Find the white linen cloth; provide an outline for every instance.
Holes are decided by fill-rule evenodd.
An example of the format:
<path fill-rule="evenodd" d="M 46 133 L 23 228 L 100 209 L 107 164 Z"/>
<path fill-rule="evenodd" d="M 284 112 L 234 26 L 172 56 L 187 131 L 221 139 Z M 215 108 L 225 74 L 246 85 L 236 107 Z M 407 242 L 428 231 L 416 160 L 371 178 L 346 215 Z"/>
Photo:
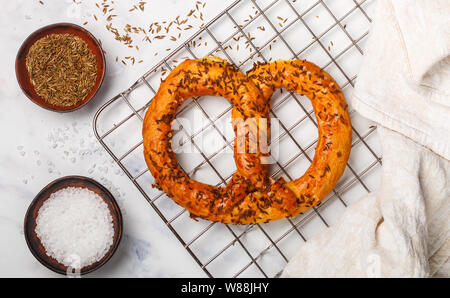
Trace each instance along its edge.
<path fill-rule="evenodd" d="M 380 189 L 362 198 L 346 210 L 339 223 L 308 241 L 290 261 L 282 273 L 284 277 L 450 277 L 450 95 L 450 0 L 378 0 L 375 16 L 362 65 L 354 91 L 352 105 L 362 115 L 377 122 L 383 152 L 382 185 Z"/>

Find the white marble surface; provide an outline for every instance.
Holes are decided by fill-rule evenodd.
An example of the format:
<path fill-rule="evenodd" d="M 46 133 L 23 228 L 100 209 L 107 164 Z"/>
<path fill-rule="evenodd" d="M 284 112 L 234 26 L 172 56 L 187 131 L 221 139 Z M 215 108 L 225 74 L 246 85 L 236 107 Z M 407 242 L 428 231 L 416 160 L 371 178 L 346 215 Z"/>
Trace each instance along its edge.
<path fill-rule="evenodd" d="M 126 176 L 122 175 L 119 169 L 93 136 L 92 121 L 95 111 L 111 97 L 126 88 L 158 60 L 153 54 L 157 52 L 165 53 L 165 48 L 174 47 L 176 43 L 165 40 L 140 49 L 144 62 L 138 65 L 125 67 L 115 62 L 115 56 L 129 53 L 137 58 L 139 53 L 116 42 L 106 30 L 104 21 L 93 22 L 92 12 L 100 16 L 94 5 L 94 1 L 84 0 L 82 4 L 76 5 L 71 1 L 45 0 L 42 6 L 38 1 L 22 0 L 18 1 L 4 1 L 0 15 L 1 56 L 0 79 L 0 134 L 2 138 L 0 149 L 0 257 L 0 277 L 58 277 L 36 261 L 27 248 L 23 233 L 23 219 L 29 203 L 41 188 L 58 177 L 75 174 L 92 177 L 107 186 L 116 196 L 124 216 L 124 236 L 118 250 L 109 263 L 89 277 L 142 276 L 155 277 L 204 276 L 203 272 L 175 238 Z M 107 61 L 107 74 L 100 92 L 90 104 L 80 110 L 66 114 L 59 114 L 42 109 L 27 99 L 17 84 L 14 68 L 15 56 L 23 40 L 35 30 L 45 25 L 60 22 L 69 22 L 81 25 L 88 20 L 86 28 L 102 41 Z M 185 15 L 196 1 L 156 0 L 146 5 L 145 18 L 154 21 L 174 18 L 178 15 Z M 203 11 L 205 19 L 211 18 L 233 1 L 208 1 Z M 125 13 L 130 7 L 129 3 L 119 14 L 123 21 L 145 26 L 144 18 L 137 20 Z"/>
<path fill-rule="evenodd" d="M 58 177 L 75 174 L 92 177 L 110 189 L 118 201 L 124 216 L 124 236 L 117 252 L 107 264 L 88 277 L 202 277 L 206 275 L 190 256 L 131 182 L 121 171 L 93 136 L 92 119 L 99 107 L 112 97 L 127 88 L 167 53 L 166 48 L 174 49 L 178 43 L 167 40 L 156 41 L 151 44 L 140 43 L 140 50 L 130 49 L 117 42 L 106 30 L 104 17 L 95 22 L 92 14 L 101 15 L 95 5 L 95 1 L 83 0 L 81 4 L 73 4 L 72 0 L 43 0 L 44 6 L 33 0 L 6 1 L 0 13 L 0 35 L 2 40 L 0 78 L 0 133 L 2 137 L 0 155 L 0 276 L 53 277 L 57 276 L 37 262 L 28 250 L 23 235 L 23 219 L 28 206 L 35 195 L 47 184 Z M 24 39 L 33 31 L 45 25 L 58 22 L 71 22 L 81 25 L 87 21 L 85 27 L 101 40 L 106 53 L 107 73 L 103 86 L 94 100 L 82 109 L 68 114 L 59 114 L 42 109 L 27 99 L 18 86 L 14 71 L 15 55 Z M 178 15 L 184 15 L 195 5 L 195 1 L 179 0 L 155 0 L 148 3 L 143 13 L 129 15 L 127 11 L 135 1 L 122 1 L 115 23 L 129 23 L 145 27 L 150 22 L 174 19 Z M 223 225 L 215 225 L 207 236 L 192 245 L 203 261 L 221 249 L 232 237 Z M 234 245 L 208 268 L 219 276 L 232 276 L 249 261 L 238 245 Z M 333 20 L 323 6 L 319 5 L 304 17 L 316 35 L 333 24 Z M 299 21 L 284 33 L 284 37 L 298 51 L 313 39 Z M 329 47 L 329 51 L 334 57 L 352 43 L 339 29 L 333 29 L 321 39 Z M 351 38 L 358 39 L 370 26 L 361 12 L 357 9 L 344 20 Z M 373 163 L 373 157 L 360 142 L 353 149 L 349 162 L 358 173 Z M 262 251 L 271 242 L 256 228 L 242 239 L 254 256 Z M 275 275 L 286 264 L 272 248 L 258 261 L 269 275 Z M 354 48 L 339 57 L 339 63 L 351 78 L 357 73 L 361 56 Z M 305 238 L 309 238 L 326 227 L 319 218 L 307 214 L 294 220 L 305 220 L 300 229 Z M 291 99 L 275 110 L 287 125 L 291 125 L 303 112 Z M 319 209 L 329 225 L 336 222 L 344 207 L 335 197 Z M 191 238 L 210 223 L 202 222 L 196 223 L 184 215 L 173 224 Z M 296 233 L 290 233 L 279 245 L 288 259 L 294 255 L 298 247 L 304 243 Z M 208 0 L 203 12 L 205 20 L 210 19 L 230 4 L 232 0 L 215 1 Z M 310 122 L 293 131 L 301 144 L 306 145 L 316 136 L 315 128 Z M 327 65 L 329 58 L 316 46 L 312 46 L 301 56 L 322 66 Z M 353 0 L 329 1 L 325 1 L 339 18 L 355 6 Z M 367 192 L 357 183 L 342 192 L 342 200 L 350 204 Z M 251 26 L 258 45 L 265 39 L 270 38 L 269 25 L 262 20 Z M 296 17 L 287 6 L 275 5 L 267 15 L 276 23 L 279 15 L 292 20 Z M 264 227 L 274 239 L 291 227 L 285 220 Z M 281 144 L 281 161 L 285 162 L 298 150 L 287 137 Z M 290 57 L 290 52 L 279 43 L 273 43 L 271 52 L 264 50 L 264 54 L 277 58 Z M 368 131 L 372 123 L 353 113 L 352 120 L 354 127 L 362 134 Z M 379 167 L 363 178 L 367 186 L 373 190 L 379 185 Z M 233 11 L 239 22 L 246 20 L 252 8 L 249 0 L 245 5 Z M 132 67 L 115 62 L 116 57 L 134 56 L 145 61 Z M 304 157 L 287 168 L 296 177 L 309 165 Z M 224 100 L 207 100 L 206 110 L 214 114 L 223 106 Z M 342 86 L 347 80 L 333 64 L 326 68 Z M 180 209 L 168 200 L 158 204 L 174 216 Z M 365 140 L 380 155 L 376 133 Z M 312 0 L 295 1 L 299 12 L 316 2 Z M 255 266 L 250 266 L 242 276 L 262 276 Z M 354 178 L 348 169 L 337 186 L 341 186 Z M 229 52 L 233 59 L 239 60 L 249 55 L 242 52 Z M 198 170 L 198 178 L 208 183 L 211 175 Z M 220 30 L 224 35 L 229 35 L 232 25 L 222 24 Z M 350 100 L 352 90 L 350 86 L 343 89 L 346 96 Z M 243 232 L 243 227 L 232 227 L 235 233 Z M 219 166 L 229 167 L 226 157 Z M 263 7 L 273 1 L 259 0 Z M 369 10 L 371 1 L 367 1 L 363 7 Z M 197 29 L 201 22 L 197 21 L 191 23 Z M 120 140 L 116 139 L 116 150 L 121 146 Z M 187 31 L 183 37 L 187 38 L 194 30 Z M 264 32 L 257 29 L 258 25 L 267 28 Z M 358 43 L 363 49 L 365 39 Z M 241 49 L 246 47 L 241 38 Z M 139 100 L 148 100 L 140 95 Z M 199 56 L 205 54 L 199 49 Z M 280 95 L 273 102 L 279 102 Z"/>

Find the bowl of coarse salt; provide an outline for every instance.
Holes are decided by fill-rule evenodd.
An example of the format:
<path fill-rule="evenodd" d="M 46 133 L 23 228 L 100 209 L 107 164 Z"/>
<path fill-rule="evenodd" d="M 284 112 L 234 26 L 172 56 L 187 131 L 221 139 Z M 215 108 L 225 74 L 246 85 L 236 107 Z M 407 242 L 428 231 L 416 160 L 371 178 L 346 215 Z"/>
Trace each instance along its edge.
<path fill-rule="evenodd" d="M 30 250 L 37 260 L 52 271 L 69 276 L 83 275 L 91 272 L 102 266 L 112 257 L 120 242 L 123 228 L 122 217 L 119 207 L 111 193 L 101 184 L 90 178 L 79 176 L 68 176 L 55 180 L 41 190 L 31 203 L 25 216 L 24 227 L 25 239 Z"/>

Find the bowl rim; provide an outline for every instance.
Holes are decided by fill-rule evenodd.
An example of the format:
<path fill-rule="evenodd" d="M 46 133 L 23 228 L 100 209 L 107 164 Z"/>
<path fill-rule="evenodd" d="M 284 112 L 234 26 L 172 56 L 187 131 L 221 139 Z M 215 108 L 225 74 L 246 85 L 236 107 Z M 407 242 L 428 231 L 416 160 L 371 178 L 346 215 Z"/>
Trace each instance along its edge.
<path fill-rule="evenodd" d="M 27 36 L 22 43 L 17 52 L 15 60 L 15 69 L 16 79 L 20 88 L 27 98 L 40 107 L 50 111 L 62 113 L 72 112 L 81 108 L 88 104 L 93 99 L 100 89 L 104 81 L 106 70 L 106 61 L 104 52 L 99 41 L 90 31 L 79 25 L 67 22 L 60 22 L 51 24 L 38 28 Z M 36 99 L 32 95 L 28 93 L 22 83 L 20 76 L 21 71 L 25 71 L 28 81 L 30 78 L 27 69 L 21 70 L 19 59 L 21 55 L 27 47 L 32 47 L 29 43 L 31 39 L 32 39 L 37 35 L 43 34 L 44 37 L 46 32 L 57 27 L 69 28 L 79 30 L 87 38 L 91 40 L 98 49 L 100 54 L 98 56 L 101 61 L 97 61 L 97 67 L 100 63 L 102 70 L 100 74 L 100 78 L 98 86 L 94 85 L 95 90 L 88 99 L 83 99 L 81 104 L 77 106 L 76 103 L 73 108 L 69 107 L 47 106 L 43 105 Z M 35 87 L 30 83 L 33 88 Z"/>
<path fill-rule="evenodd" d="M 31 242 L 29 231 L 27 227 L 31 218 L 31 214 L 39 200 L 43 199 L 42 195 L 54 185 L 65 180 L 72 180 L 87 181 L 92 184 L 97 188 L 103 191 L 107 195 L 109 200 L 114 207 L 116 212 L 113 214 L 110 209 L 111 216 L 116 218 L 117 222 L 117 231 L 114 231 L 113 243 L 108 251 L 102 259 L 90 265 L 83 267 L 79 270 L 79 275 L 85 275 L 98 269 L 108 262 L 116 252 L 121 240 L 123 232 L 123 217 L 119 206 L 114 197 L 108 189 L 94 179 L 88 177 L 76 175 L 70 175 L 55 179 L 42 188 L 29 205 L 24 219 L 24 236 L 28 247 L 33 256 L 44 266 L 52 271 L 63 275 L 67 275 L 67 272 L 53 266 L 44 259 L 35 249 Z M 35 238 L 40 242 L 39 236 Z M 52 258 L 49 255 L 48 258 Z M 87 267 L 89 269 L 83 269 Z M 118 237 L 114 236 L 118 235 Z"/>

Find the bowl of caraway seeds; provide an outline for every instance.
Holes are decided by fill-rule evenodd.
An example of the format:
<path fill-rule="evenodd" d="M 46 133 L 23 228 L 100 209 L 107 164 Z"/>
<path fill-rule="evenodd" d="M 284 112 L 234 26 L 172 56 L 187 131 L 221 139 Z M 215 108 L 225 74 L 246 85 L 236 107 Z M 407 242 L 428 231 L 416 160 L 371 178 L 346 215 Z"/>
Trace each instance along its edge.
<path fill-rule="evenodd" d="M 32 33 L 24 42 L 18 52 L 15 65 L 17 78 L 20 86 L 29 99 L 40 106 L 50 110 L 61 112 L 73 111 L 87 104 L 94 96 L 100 87 L 105 73 L 105 60 L 103 51 L 100 44 L 91 33 L 78 25 L 67 23 L 59 23 L 44 27 Z"/>
<path fill-rule="evenodd" d="M 24 233 L 28 247 L 37 260 L 52 271 L 69 276 L 75 276 L 90 273 L 103 265 L 112 257 L 120 242 L 123 228 L 121 212 L 117 203 L 110 192 L 103 186 L 91 178 L 79 176 L 67 176 L 54 181 L 42 189 L 29 206 L 24 222 Z"/>

